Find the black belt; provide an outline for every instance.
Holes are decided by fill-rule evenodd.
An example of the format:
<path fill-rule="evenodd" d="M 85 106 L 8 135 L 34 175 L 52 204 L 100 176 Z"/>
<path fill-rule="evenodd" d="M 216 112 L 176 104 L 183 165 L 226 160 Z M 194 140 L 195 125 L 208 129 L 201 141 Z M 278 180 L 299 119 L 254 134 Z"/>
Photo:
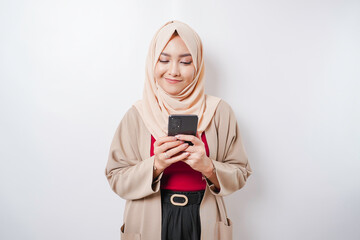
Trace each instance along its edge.
<path fill-rule="evenodd" d="M 161 194 L 162 202 L 169 203 L 170 203 L 176 206 L 184 206 L 197 204 L 198 205 L 201 203 L 205 190 L 184 192 L 185 191 L 174 191 L 162 189 Z"/>

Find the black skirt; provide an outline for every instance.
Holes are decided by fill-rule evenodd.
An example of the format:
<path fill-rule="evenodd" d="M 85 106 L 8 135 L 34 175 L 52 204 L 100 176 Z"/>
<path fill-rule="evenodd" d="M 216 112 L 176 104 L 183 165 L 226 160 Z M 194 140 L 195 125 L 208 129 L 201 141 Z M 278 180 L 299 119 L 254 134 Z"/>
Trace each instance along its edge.
<path fill-rule="evenodd" d="M 199 211 L 201 202 L 205 191 L 191 191 L 187 192 L 173 191 L 161 189 L 162 211 L 162 223 L 161 240 L 200 240 L 201 228 Z"/>

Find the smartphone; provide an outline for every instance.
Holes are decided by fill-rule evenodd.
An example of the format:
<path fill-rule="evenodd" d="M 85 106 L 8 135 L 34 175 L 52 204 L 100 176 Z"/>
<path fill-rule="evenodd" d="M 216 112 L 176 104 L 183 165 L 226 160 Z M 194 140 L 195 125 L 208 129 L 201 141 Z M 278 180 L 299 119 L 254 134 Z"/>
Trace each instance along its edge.
<path fill-rule="evenodd" d="M 169 116 L 168 127 L 168 136 L 174 136 L 180 134 L 192 135 L 196 136 L 197 130 L 198 120 L 198 116 L 196 115 L 191 115 L 175 114 Z M 184 141 L 190 145 L 194 145 L 190 142 L 186 141 Z"/>

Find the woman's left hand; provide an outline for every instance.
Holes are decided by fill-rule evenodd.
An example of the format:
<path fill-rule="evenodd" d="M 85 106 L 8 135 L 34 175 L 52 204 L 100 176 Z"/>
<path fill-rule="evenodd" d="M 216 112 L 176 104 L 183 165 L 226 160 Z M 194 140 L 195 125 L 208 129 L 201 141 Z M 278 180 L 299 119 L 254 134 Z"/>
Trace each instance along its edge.
<path fill-rule="evenodd" d="M 176 138 L 183 141 L 189 141 L 193 143 L 195 145 L 191 146 L 188 146 L 184 151 L 189 153 L 188 157 L 183 160 L 186 163 L 192 168 L 200 172 L 206 176 L 207 177 L 211 176 L 214 168 L 213 164 L 211 159 L 207 157 L 204 143 L 197 137 L 196 137 L 192 135 L 177 135 Z"/>

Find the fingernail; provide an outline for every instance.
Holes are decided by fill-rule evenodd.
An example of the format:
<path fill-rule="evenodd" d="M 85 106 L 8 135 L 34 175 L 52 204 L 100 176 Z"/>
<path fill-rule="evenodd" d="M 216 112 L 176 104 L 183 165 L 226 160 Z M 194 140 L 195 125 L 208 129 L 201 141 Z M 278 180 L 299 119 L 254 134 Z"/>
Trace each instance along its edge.
<path fill-rule="evenodd" d="M 181 144 L 184 146 L 188 146 L 188 143 L 183 143 L 185 144 Z"/>
<path fill-rule="evenodd" d="M 175 136 L 176 139 L 180 139 L 180 136 L 178 135 Z"/>

